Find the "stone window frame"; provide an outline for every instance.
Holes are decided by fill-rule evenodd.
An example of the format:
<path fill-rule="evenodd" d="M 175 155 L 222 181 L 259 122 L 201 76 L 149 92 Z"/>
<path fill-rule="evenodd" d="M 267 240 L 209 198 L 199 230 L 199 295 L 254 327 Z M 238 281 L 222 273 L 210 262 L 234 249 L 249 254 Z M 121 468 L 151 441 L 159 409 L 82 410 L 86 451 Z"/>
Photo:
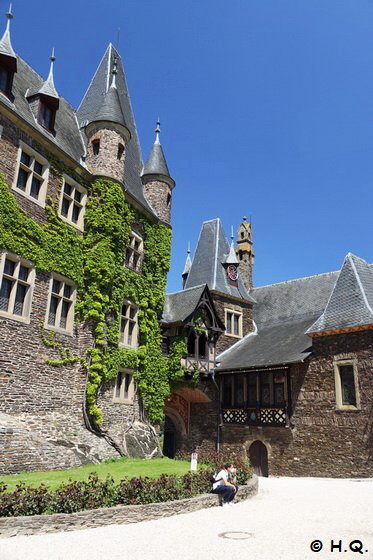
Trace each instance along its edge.
<path fill-rule="evenodd" d="M 333 363 L 334 373 L 336 406 L 336 410 L 345 411 L 356 411 L 361 409 L 358 377 L 357 358 L 347 358 L 345 359 L 335 359 Z M 343 404 L 342 391 L 342 385 L 339 366 L 346 366 L 353 366 L 354 382 L 356 401 L 356 405 L 348 404 Z"/>
<path fill-rule="evenodd" d="M 45 329 L 51 330 L 65 334 L 73 335 L 74 318 L 76 298 L 76 287 L 73 281 L 57 273 L 52 273 L 49 282 L 47 305 L 44 326 Z M 58 300 L 55 315 L 56 319 L 54 324 L 49 324 L 49 313 L 50 315 L 52 297 Z M 70 304 L 66 319 L 66 326 L 61 328 L 61 312 L 64 302 L 69 302 Z M 53 290 L 55 281 L 60 283 L 61 285 L 58 292 Z M 71 288 L 71 293 L 67 296 L 65 292 L 65 286 Z"/>
<path fill-rule="evenodd" d="M 117 378 L 115 380 L 113 390 L 113 402 L 123 404 L 129 404 L 133 405 L 135 398 L 135 382 L 133 372 L 133 370 L 121 368 L 118 372 Z"/>
<path fill-rule="evenodd" d="M 138 348 L 139 344 L 139 335 L 138 314 L 139 308 L 128 300 L 124 300 L 121 308 L 120 317 L 120 325 L 119 346 L 130 348 Z M 123 310 L 124 306 L 126 309 L 123 314 Z M 131 338 L 129 343 L 129 337 Z"/>
<path fill-rule="evenodd" d="M 76 181 L 64 173 L 60 196 L 58 214 L 63 221 L 83 232 L 84 230 L 84 217 L 87 200 L 87 189 L 86 189 Z M 67 216 L 62 214 L 62 208 L 64 200 L 70 201 L 67 213 Z M 72 217 L 73 211 L 75 207 L 80 207 L 78 219 L 75 223 Z M 72 191 L 69 193 L 65 191 L 66 184 L 72 188 Z M 77 200 L 75 196 L 77 191 L 82 195 L 80 200 Z"/>
<path fill-rule="evenodd" d="M 10 319 L 18 321 L 23 323 L 30 324 L 30 319 L 32 304 L 33 290 L 34 290 L 36 274 L 34 266 L 32 262 L 5 251 L 0 251 L 0 289 L 2 285 L 4 277 L 8 279 L 12 279 L 14 283 L 11 289 L 9 301 L 10 303 L 8 307 L 14 307 L 17 288 L 20 285 L 27 286 L 27 291 L 23 305 L 23 314 L 21 315 L 8 311 L 0 310 L 0 316 Z M 4 272 L 6 259 L 15 263 L 14 274 L 8 274 Z M 22 266 L 29 270 L 27 280 L 19 277 L 20 269 Z"/>
<path fill-rule="evenodd" d="M 236 338 L 242 338 L 243 336 L 243 313 L 239 311 L 233 309 L 227 308 L 225 308 L 225 325 L 226 329 L 225 331 L 225 335 Z M 228 314 L 238 317 L 238 335 L 233 332 L 228 331 Z M 231 320 L 231 324 L 232 326 L 232 322 Z"/>
<path fill-rule="evenodd" d="M 37 204 L 43 208 L 45 207 L 50 165 L 48 160 L 28 145 L 22 141 L 20 141 L 17 155 L 16 168 L 12 185 L 12 189 L 26 198 Z M 25 190 L 17 186 L 20 170 L 22 170 L 28 173 Z M 32 183 L 34 178 L 41 182 L 39 193 L 37 198 L 31 195 Z M 26 165 L 21 159 L 23 153 L 30 157 L 30 165 Z M 42 165 L 42 172 L 40 175 L 34 168 L 35 162 Z"/>
<path fill-rule="evenodd" d="M 129 268 L 137 272 L 141 271 L 142 262 L 144 253 L 144 244 L 143 237 L 138 233 L 132 230 L 130 234 L 130 239 L 128 247 L 126 249 L 125 260 L 124 264 Z"/>

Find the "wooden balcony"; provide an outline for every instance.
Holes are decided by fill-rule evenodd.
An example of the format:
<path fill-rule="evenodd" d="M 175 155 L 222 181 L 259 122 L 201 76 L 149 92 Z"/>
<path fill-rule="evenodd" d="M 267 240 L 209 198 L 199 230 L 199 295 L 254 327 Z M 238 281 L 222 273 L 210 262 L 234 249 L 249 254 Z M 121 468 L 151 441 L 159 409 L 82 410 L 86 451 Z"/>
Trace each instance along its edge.
<path fill-rule="evenodd" d="M 288 416 L 286 407 L 265 407 L 261 408 L 223 408 L 222 410 L 223 424 L 235 424 L 259 426 L 280 426 L 284 427 L 288 426 Z"/>
<path fill-rule="evenodd" d="M 206 359 L 197 359 L 193 356 L 188 356 L 181 360 L 182 366 L 186 367 L 192 374 L 196 372 L 203 374 L 207 374 L 214 366 L 213 361 Z"/>

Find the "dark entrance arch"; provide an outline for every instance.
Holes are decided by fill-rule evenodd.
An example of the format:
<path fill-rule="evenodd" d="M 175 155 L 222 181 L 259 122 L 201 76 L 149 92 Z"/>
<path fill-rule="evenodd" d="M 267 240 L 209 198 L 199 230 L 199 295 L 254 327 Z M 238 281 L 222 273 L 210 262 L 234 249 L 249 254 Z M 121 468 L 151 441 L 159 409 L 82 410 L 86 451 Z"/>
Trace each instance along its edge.
<path fill-rule="evenodd" d="M 268 454 L 267 447 L 260 441 L 256 439 L 250 446 L 248 453 L 251 464 L 253 467 L 256 475 L 261 476 L 268 477 Z"/>
<path fill-rule="evenodd" d="M 163 450 L 163 454 L 167 457 L 174 458 L 176 451 L 176 434 L 177 430 L 175 425 L 171 418 L 167 415 L 165 415 L 164 429 Z"/>

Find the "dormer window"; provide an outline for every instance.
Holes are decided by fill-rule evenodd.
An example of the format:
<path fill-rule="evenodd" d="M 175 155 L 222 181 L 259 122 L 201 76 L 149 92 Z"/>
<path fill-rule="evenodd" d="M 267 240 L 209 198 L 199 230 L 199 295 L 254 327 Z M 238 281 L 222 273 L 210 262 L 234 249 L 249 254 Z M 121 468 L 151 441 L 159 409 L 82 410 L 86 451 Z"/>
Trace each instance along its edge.
<path fill-rule="evenodd" d="M 4 55 L 0 55 L 0 91 L 9 98 L 13 100 L 12 92 L 12 87 L 14 74 L 16 70 L 14 63 L 12 58 Z"/>
<path fill-rule="evenodd" d="M 53 107 L 42 100 L 40 100 L 38 116 L 38 120 L 39 124 L 49 131 L 54 133 L 54 126 L 56 111 Z"/>

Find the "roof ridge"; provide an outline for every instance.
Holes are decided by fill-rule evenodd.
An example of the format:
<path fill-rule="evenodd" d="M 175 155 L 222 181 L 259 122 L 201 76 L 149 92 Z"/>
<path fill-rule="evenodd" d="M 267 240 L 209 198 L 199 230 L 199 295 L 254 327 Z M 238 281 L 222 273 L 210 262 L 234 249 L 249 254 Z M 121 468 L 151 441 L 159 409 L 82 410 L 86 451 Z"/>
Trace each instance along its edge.
<path fill-rule="evenodd" d="M 280 282 L 276 282 L 272 284 L 267 284 L 262 286 L 258 286 L 251 289 L 254 290 L 252 291 L 264 288 L 269 287 L 275 286 L 283 284 L 287 284 L 301 280 L 305 280 L 308 279 L 313 278 L 330 275 L 340 272 L 340 270 L 335 270 L 337 271 L 332 271 L 308 276 L 297 278 L 285 281 Z"/>
<path fill-rule="evenodd" d="M 199 284 L 199 285 L 188 288 L 181 290 L 180 290 L 173 292 L 167 292 L 166 295 L 172 295 L 180 293 L 184 293 L 191 290 L 196 290 L 194 289 L 200 288 L 208 285 L 205 283 L 203 284 Z"/>

